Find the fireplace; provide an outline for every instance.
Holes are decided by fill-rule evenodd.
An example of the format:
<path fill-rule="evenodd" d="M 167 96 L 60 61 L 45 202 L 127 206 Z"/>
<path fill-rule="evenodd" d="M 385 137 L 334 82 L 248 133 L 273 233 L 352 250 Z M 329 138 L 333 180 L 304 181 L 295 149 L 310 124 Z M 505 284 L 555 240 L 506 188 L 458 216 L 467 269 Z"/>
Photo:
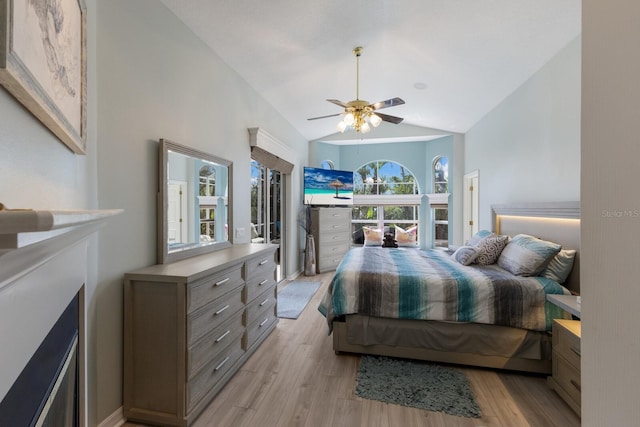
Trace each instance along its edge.
<path fill-rule="evenodd" d="M 78 211 L 6 211 L 0 211 L 0 340 L 2 359 L 0 366 L 0 426 L 56 426 L 85 427 L 87 423 L 87 394 L 86 329 L 85 294 L 92 294 L 94 284 L 88 283 L 89 237 L 102 226 L 107 218 L 119 214 L 122 210 Z"/>
<path fill-rule="evenodd" d="M 40 426 L 75 427 L 79 426 L 78 359 L 79 317 L 79 294 L 76 294 L 37 349 L 6 395 L 0 403 L 0 426 Z"/>

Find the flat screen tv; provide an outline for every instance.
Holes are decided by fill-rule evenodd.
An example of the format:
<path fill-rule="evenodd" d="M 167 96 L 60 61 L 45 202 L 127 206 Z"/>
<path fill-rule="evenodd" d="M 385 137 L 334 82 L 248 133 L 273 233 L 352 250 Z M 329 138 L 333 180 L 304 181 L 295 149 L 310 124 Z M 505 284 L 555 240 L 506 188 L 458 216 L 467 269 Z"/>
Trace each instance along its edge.
<path fill-rule="evenodd" d="M 353 205 L 353 172 L 347 171 L 324 169 L 308 167 L 304 167 L 304 204 L 318 206 L 328 206 Z"/>

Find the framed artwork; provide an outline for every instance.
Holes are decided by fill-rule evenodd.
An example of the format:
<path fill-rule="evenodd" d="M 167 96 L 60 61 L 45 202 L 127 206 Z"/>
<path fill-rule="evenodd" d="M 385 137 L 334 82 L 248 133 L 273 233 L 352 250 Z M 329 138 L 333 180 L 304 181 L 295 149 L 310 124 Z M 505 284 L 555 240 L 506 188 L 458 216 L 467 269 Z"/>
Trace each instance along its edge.
<path fill-rule="evenodd" d="M 84 154 L 86 149 L 86 8 L 84 0 L 0 0 L 0 83 L 27 109 L 33 114 L 74 153 Z"/>

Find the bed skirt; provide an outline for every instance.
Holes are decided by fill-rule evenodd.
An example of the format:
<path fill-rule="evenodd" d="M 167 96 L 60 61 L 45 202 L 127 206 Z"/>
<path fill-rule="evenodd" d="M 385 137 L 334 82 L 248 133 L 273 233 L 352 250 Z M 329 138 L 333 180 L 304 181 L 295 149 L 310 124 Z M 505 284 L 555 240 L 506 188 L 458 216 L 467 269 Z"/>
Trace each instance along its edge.
<path fill-rule="evenodd" d="M 510 327 L 470 323 L 465 323 L 379 318 L 360 315 L 348 315 L 333 322 L 333 348 L 336 353 L 343 352 L 380 355 L 501 369 L 546 374 L 551 374 L 551 335 L 547 332 L 530 331 Z"/>

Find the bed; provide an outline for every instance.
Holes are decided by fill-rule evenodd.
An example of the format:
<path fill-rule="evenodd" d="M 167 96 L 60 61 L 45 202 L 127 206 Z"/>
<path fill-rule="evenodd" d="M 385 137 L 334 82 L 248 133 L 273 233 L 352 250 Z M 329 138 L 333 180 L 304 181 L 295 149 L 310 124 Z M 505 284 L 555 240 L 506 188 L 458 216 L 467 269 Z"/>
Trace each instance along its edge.
<path fill-rule="evenodd" d="M 515 275 L 496 264 L 478 266 L 473 264 L 466 266 L 452 259 L 449 251 L 406 248 L 354 247 L 343 258 L 318 309 L 326 316 L 336 353 L 343 352 L 382 355 L 547 374 L 551 372 L 551 325 L 554 318 L 566 318 L 571 316 L 546 300 L 546 294 L 579 294 L 579 204 L 565 203 L 498 205 L 492 207 L 494 234 L 511 236 L 525 235 L 556 243 L 565 251 L 575 251 L 572 271 L 562 284 L 541 275 L 527 276 Z"/>

